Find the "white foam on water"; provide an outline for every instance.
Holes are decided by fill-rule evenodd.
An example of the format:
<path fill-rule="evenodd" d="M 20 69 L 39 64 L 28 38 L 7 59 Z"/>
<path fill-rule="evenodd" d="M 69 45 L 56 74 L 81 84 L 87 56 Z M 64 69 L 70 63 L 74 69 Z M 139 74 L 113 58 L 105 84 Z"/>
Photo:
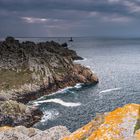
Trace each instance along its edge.
<path fill-rule="evenodd" d="M 39 101 L 35 101 L 34 104 L 37 105 L 41 104 L 42 103 L 51 103 L 51 102 L 60 104 L 61 105 L 68 107 L 76 107 L 81 105 L 81 103 L 77 102 L 79 103 L 67 102 L 66 102 L 60 99 L 54 98 L 56 99 L 51 99 Z"/>
<path fill-rule="evenodd" d="M 110 92 L 113 91 L 121 90 L 123 88 L 114 88 L 110 89 L 107 89 L 100 92 L 99 93 L 99 94 L 104 93 Z"/>
<path fill-rule="evenodd" d="M 83 84 L 81 83 L 77 83 L 77 84 L 73 87 L 78 89 L 81 88 Z"/>
<path fill-rule="evenodd" d="M 81 88 L 83 84 L 82 83 L 78 83 L 73 87 L 70 86 L 63 89 L 58 90 L 58 91 L 48 95 L 46 96 L 50 96 L 63 93 L 67 92 L 69 89 L 77 88 L 77 89 Z M 44 97 L 44 96 L 43 95 L 43 97 Z"/>
<path fill-rule="evenodd" d="M 58 90 L 57 92 L 52 93 L 48 95 L 45 96 L 51 96 L 57 94 L 68 92 L 66 91 L 75 87 L 66 87 L 66 88 Z"/>
<path fill-rule="evenodd" d="M 41 120 L 41 122 L 45 122 L 49 120 L 53 120 L 57 118 L 59 116 L 59 112 L 55 109 L 51 110 L 47 110 L 43 112 L 43 116 Z"/>

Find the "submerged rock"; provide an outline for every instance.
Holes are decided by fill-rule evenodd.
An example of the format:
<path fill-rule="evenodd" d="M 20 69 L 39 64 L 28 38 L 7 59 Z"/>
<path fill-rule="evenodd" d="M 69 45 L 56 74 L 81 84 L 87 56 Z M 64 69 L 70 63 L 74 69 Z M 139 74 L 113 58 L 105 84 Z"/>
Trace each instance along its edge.
<path fill-rule="evenodd" d="M 58 126 L 48 129 L 44 131 L 39 130 L 34 128 L 27 128 L 23 126 L 19 126 L 14 128 L 10 127 L 4 127 L 0 128 L 0 139 L 3 140 L 59 140 L 65 136 L 70 134 L 70 133 L 66 127 L 62 126 Z"/>
<path fill-rule="evenodd" d="M 84 140 L 82 139 L 89 140 L 139 140 L 140 138 L 140 105 L 136 104 L 128 104 L 121 108 L 119 108 L 109 113 L 103 115 L 103 116 L 95 118 L 94 120 L 80 129 L 70 135 L 62 139 L 65 140 Z"/>

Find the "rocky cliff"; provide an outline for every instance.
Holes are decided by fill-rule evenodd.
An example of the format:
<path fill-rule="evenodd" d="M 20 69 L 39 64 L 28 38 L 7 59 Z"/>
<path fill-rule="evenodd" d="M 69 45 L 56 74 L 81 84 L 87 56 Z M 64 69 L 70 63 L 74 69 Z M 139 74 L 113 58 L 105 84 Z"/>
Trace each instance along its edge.
<path fill-rule="evenodd" d="M 97 83 L 98 79 L 89 69 L 79 64 L 74 64 L 73 61 L 79 59 L 83 59 L 77 55 L 75 51 L 69 49 L 65 46 L 52 41 L 50 42 L 44 42 L 36 43 L 27 41 L 21 43 L 17 40 L 12 37 L 8 37 L 4 42 L 0 42 L 0 99 L 13 99 L 21 102 L 26 103 L 30 100 L 35 99 L 43 95 L 45 95 L 57 90 L 65 87 L 74 85 L 77 83 Z"/>
<path fill-rule="evenodd" d="M 36 99 L 44 95 L 46 95 L 63 88 L 68 86 L 72 86 L 78 83 L 94 84 L 98 82 L 98 79 L 95 74 L 93 74 L 91 70 L 79 64 L 75 64 L 73 60 L 82 59 L 81 57 L 77 55 L 75 51 L 68 49 L 66 44 L 61 45 L 53 41 L 49 42 L 44 42 L 36 43 L 28 41 L 24 42 L 21 42 L 12 37 L 7 37 L 4 41 L 0 42 L 0 126 L 9 125 L 11 126 L 22 125 L 29 127 L 41 118 L 42 114 L 37 108 L 30 108 L 24 105 L 29 102 L 28 101 Z"/>
<path fill-rule="evenodd" d="M 136 104 L 129 104 L 117 109 L 109 113 L 105 113 L 96 117 L 95 119 L 88 124 L 79 129 L 75 132 L 68 136 L 62 139 L 65 140 L 140 140 L 140 105 Z"/>

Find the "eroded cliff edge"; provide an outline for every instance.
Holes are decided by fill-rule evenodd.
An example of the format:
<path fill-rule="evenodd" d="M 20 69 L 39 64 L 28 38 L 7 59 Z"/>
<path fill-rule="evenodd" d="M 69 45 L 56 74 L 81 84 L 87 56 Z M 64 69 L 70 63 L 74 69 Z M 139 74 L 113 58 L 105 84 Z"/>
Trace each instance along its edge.
<path fill-rule="evenodd" d="M 1 126 L 9 124 L 13 126 L 20 125 L 24 125 L 28 127 L 30 126 L 40 119 L 41 113 L 38 109 L 34 108 L 30 108 L 24 105 L 29 102 L 28 101 L 36 99 L 44 95 L 46 95 L 58 90 L 64 88 L 68 86 L 74 86 L 76 83 L 95 84 L 98 82 L 98 78 L 90 69 L 83 66 L 79 64 L 75 64 L 73 60 L 83 59 L 77 55 L 75 51 L 68 49 L 65 44 L 61 45 L 53 41 L 49 42 L 44 42 L 36 43 L 28 41 L 24 42 L 20 42 L 12 37 L 7 37 L 5 41 L 0 42 L 0 115 L 0 124 Z M 4 108 L 9 108 L 9 110 L 7 109 Z"/>

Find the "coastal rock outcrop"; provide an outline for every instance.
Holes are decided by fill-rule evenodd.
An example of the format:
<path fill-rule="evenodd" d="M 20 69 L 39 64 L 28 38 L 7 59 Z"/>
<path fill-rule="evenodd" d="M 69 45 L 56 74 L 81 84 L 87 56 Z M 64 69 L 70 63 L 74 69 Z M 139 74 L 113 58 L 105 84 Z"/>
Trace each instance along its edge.
<path fill-rule="evenodd" d="M 33 100 L 41 96 L 46 95 L 50 93 L 58 90 L 65 87 L 74 85 L 77 83 L 97 83 L 98 79 L 96 75 L 89 69 L 79 64 L 75 64 L 73 60 L 82 59 L 81 57 L 76 54 L 76 52 L 53 41 L 49 42 L 44 42 L 36 43 L 28 41 L 20 43 L 20 42 L 12 37 L 7 37 L 5 41 L 1 42 L 0 43 L 0 97 L 3 101 L 9 99 L 18 101 L 23 103 L 27 103 L 28 101 Z"/>
<path fill-rule="evenodd" d="M 21 103 L 15 102 L 17 101 L 8 100 L 6 101 L 1 101 L 0 104 L 0 126 L 12 126 L 23 125 L 27 127 L 29 127 L 33 125 L 34 123 L 38 122 L 43 114 L 42 113 L 39 109 L 34 107 L 35 108 L 27 106 Z"/>
<path fill-rule="evenodd" d="M 0 42 L 0 127 L 5 125 L 12 126 L 23 125 L 27 127 L 31 126 L 39 120 L 41 119 L 42 113 L 36 108 L 31 108 L 26 105 L 29 101 L 34 100 L 44 95 L 46 95 L 68 86 L 73 86 L 77 84 L 75 83 L 95 84 L 98 82 L 98 78 L 90 69 L 83 66 L 79 64 L 75 64 L 74 61 L 75 60 L 83 59 L 74 51 L 69 49 L 65 43 L 61 45 L 53 41 L 36 43 L 29 41 L 21 42 L 12 37 L 7 37 L 5 40 Z"/>
<path fill-rule="evenodd" d="M 0 139 L 3 140 L 59 140 L 65 136 L 70 134 L 70 133 L 66 127 L 62 126 L 58 126 L 48 129 L 44 131 L 38 130 L 40 129 L 31 128 L 27 128 L 23 126 L 18 126 L 13 128 L 11 127 L 1 127 L 0 130 Z"/>
<path fill-rule="evenodd" d="M 62 139 L 65 140 L 139 140 L 140 138 L 140 105 L 136 104 L 128 104 L 123 107 L 115 109 L 114 111 L 107 113 L 104 114 L 97 117 L 92 121 L 88 124 L 79 129 L 70 135 Z"/>

